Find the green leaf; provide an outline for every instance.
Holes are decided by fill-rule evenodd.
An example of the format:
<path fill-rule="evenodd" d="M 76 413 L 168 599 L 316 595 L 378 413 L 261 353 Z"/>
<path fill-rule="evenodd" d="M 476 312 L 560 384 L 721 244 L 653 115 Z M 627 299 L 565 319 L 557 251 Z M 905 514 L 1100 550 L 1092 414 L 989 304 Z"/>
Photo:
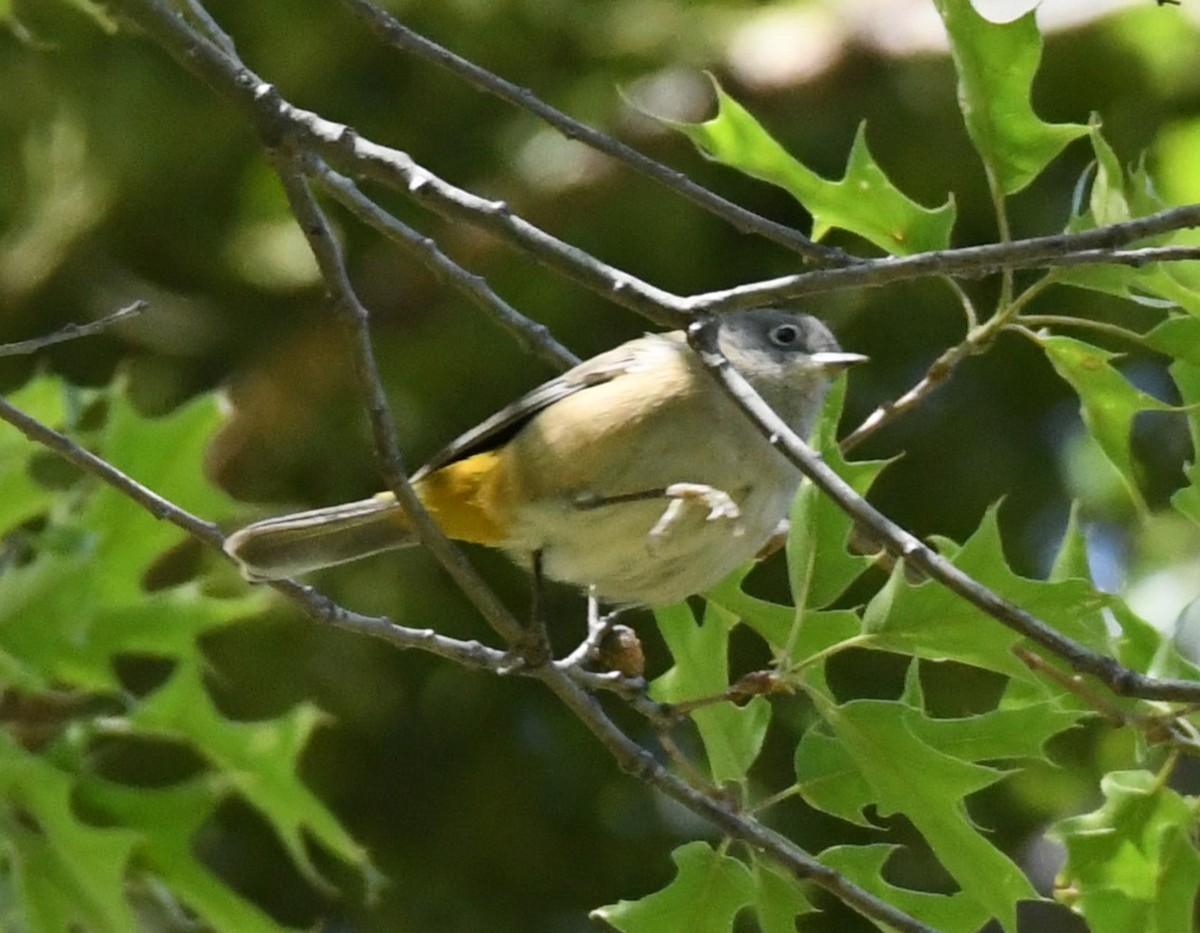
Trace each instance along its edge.
<path fill-rule="evenodd" d="M 1200 451 L 1200 364 L 1181 357 L 1170 366 L 1170 372 L 1184 402 L 1194 451 Z M 1173 508 L 1200 525 L 1200 459 L 1194 453 L 1193 460 L 1186 467 L 1187 485 L 1175 493 L 1171 500 Z"/>
<path fill-rule="evenodd" d="M 164 685 L 146 698 L 129 717 L 133 727 L 142 732 L 186 742 L 211 763 L 270 822 L 293 859 L 314 883 L 322 884 L 324 880 L 310 860 L 303 836 L 308 831 L 325 847 L 351 865 L 362 865 L 366 855 L 328 810 L 298 779 L 299 758 L 322 714 L 310 704 L 299 705 L 287 716 L 256 722 L 235 722 L 224 718 L 214 706 L 194 666 L 182 663 Z"/>
<path fill-rule="evenodd" d="M 1167 206 L 1158 195 L 1151 180 L 1142 167 L 1127 173 L 1121 167 L 1114 152 L 1102 136 L 1098 120 L 1093 118 L 1089 130 L 1096 161 L 1087 210 L 1072 217 L 1067 227 L 1068 232 L 1076 232 L 1147 215 Z M 1088 265 L 1053 270 L 1054 281 L 1108 294 L 1156 307 L 1171 303 L 1194 315 L 1200 315 L 1200 292 L 1186 282 L 1185 266 L 1177 263 L 1149 263 L 1143 266 L 1113 265 Z M 1143 245 L 1162 245 L 1183 241 L 1186 231 L 1172 231 L 1143 240 Z"/>
<path fill-rule="evenodd" d="M 206 447 L 223 420 L 216 395 L 201 396 L 163 418 L 147 419 L 138 413 L 120 390 L 109 394 L 110 407 L 99 444 L 106 459 L 133 479 L 191 513 L 206 516 L 229 514 L 235 510 L 235 503 L 208 480 L 203 471 Z M 183 538 L 182 531 L 160 520 L 116 490 L 106 486 L 96 492 L 79 518 L 80 525 L 94 534 L 93 559 L 106 562 L 110 570 L 96 579 L 105 599 L 141 599 L 141 577 L 156 558 Z"/>
<path fill-rule="evenodd" d="M 237 894 L 195 857 L 196 834 L 228 792 L 227 782 L 210 777 L 161 788 L 132 788 L 90 777 L 81 788 L 81 795 L 89 805 L 125 826 L 136 828 L 139 836 L 136 852 L 171 888 L 172 892 L 214 930 L 237 931 L 241 933 L 278 933 L 283 928 L 260 909 Z"/>
<path fill-rule="evenodd" d="M 593 911 L 592 917 L 604 921 L 624 933 L 730 933 L 736 914 L 752 902 L 755 895 L 755 883 L 748 868 L 739 861 L 717 852 L 704 842 L 693 842 L 677 848 L 672 856 L 678 868 L 677 876 L 666 888 L 637 901 L 625 901 Z"/>
<path fill-rule="evenodd" d="M 853 523 L 843 510 L 811 482 L 804 482 L 800 489 L 791 509 L 787 553 L 792 598 L 798 609 L 806 610 L 823 608 L 831 603 L 873 563 L 871 557 L 849 553 L 846 545 Z M 865 496 L 876 479 L 891 461 L 862 461 L 850 463 L 843 458 L 837 443 L 836 430 L 845 394 L 845 379 L 839 379 L 830 395 L 818 432 L 816 444 L 827 464 L 859 494 Z"/>
<path fill-rule="evenodd" d="M 0 534 L 4 534 L 17 525 L 47 511 L 54 498 L 53 491 L 36 482 L 30 474 L 29 468 L 33 453 L 37 450 L 20 432 L 5 422 L 0 422 Z M 8 397 L 8 402 L 45 423 L 57 424 L 64 416 L 63 393 L 58 380 L 43 376 L 32 381 Z"/>
<path fill-rule="evenodd" d="M 752 863 L 752 875 L 754 882 L 754 896 L 753 905 L 762 933 L 795 933 L 797 916 L 812 912 L 816 909 L 805 895 L 799 882 L 773 863 L 757 858 Z"/>
<path fill-rule="evenodd" d="M 1092 583 L 1092 578 L 1086 539 L 1081 531 L 1079 523 L 1079 503 L 1073 502 L 1070 510 L 1068 524 L 1049 574 L 1049 580 L 1053 583 L 1077 578 Z"/>
<path fill-rule="evenodd" d="M 817 175 L 788 153 L 748 112 L 713 81 L 719 109 L 715 118 L 701 123 L 662 121 L 687 135 L 703 153 L 744 173 L 784 188 L 813 215 L 813 239 L 821 239 L 833 227 L 853 232 L 891 254 L 904 255 L 947 247 L 956 213 L 952 198 L 937 209 L 928 209 L 911 200 L 895 187 L 870 154 L 865 138 L 865 125 L 860 125 L 849 156 L 845 175 L 838 181 L 830 181 Z"/>
<path fill-rule="evenodd" d="M 958 88 L 959 103 L 970 138 L 1002 192 L 1011 195 L 1026 187 L 1071 141 L 1089 132 L 1086 125 L 1045 123 L 1032 111 L 1031 94 L 1042 51 L 1042 42 L 1033 11 L 1007 24 L 992 23 L 979 14 L 968 0 L 934 0 L 951 42 L 951 49 L 959 79 Z"/>
<path fill-rule="evenodd" d="M 655 609 L 655 618 L 676 664 L 651 684 L 651 695 L 664 703 L 690 701 L 720 694 L 729 686 L 728 659 L 728 633 L 738 618 L 710 601 L 703 624 L 697 624 L 689 608 L 683 603 Z M 741 781 L 759 754 L 771 716 L 771 704 L 760 695 L 741 707 L 728 702 L 719 702 L 696 709 L 692 714 L 703 742 L 714 782 Z"/>
<path fill-rule="evenodd" d="M 1200 883 L 1200 856 L 1192 836 L 1196 820 L 1195 804 L 1164 785 L 1155 775 L 1145 771 L 1126 771 L 1107 774 L 1100 783 L 1106 802 L 1095 812 L 1061 821 L 1052 833 L 1066 845 L 1067 857 L 1060 884 L 1070 892 L 1071 907 L 1086 918 L 1093 933 L 1125 933 L 1131 929 L 1151 933 L 1191 933 L 1193 926 L 1193 906 Z"/>
<path fill-rule="evenodd" d="M 82 928 L 94 933 L 125 933 L 138 928 L 125 900 L 124 882 L 127 863 L 137 841 L 137 835 L 129 830 L 91 827 L 77 820 L 71 801 L 71 777 L 15 744 L 5 731 L 0 731 L 0 845 L 12 874 L 16 897 L 23 923 L 21 928 L 47 933 L 71 933 Z"/>
<path fill-rule="evenodd" d="M 950 896 L 915 891 L 890 884 L 882 876 L 884 865 L 896 847 L 885 843 L 859 846 L 839 846 L 826 849 L 820 853 L 819 858 L 825 864 L 849 878 L 861 887 L 937 930 L 947 933 L 974 933 L 991 918 L 985 907 L 961 891 Z"/>
<path fill-rule="evenodd" d="M 869 646 L 935 660 L 954 660 L 1028 680 L 1031 672 L 1011 652 L 1020 637 L 965 599 L 932 582 L 911 585 L 899 568 L 864 611 L 864 629 L 870 637 Z M 1013 573 L 1004 557 L 995 507 L 988 511 L 976 532 L 953 557 L 955 566 L 1070 637 L 1103 651 L 1109 647 L 1109 637 L 1101 611 L 1110 600 L 1082 578 L 1050 582 L 1026 579 Z"/>
<path fill-rule="evenodd" d="M 982 905 L 1009 930 L 1015 930 L 1016 902 L 1037 897 L 1025 874 L 974 828 L 965 810 L 964 797 L 997 781 L 1004 773 L 951 755 L 927 743 L 917 732 L 935 728 L 921 711 L 893 701 L 854 700 L 840 706 L 823 698 L 818 701 L 822 717 L 870 789 L 876 806 L 882 817 L 902 813 L 917 827 L 935 854 L 968 896 Z"/>
<path fill-rule="evenodd" d="M 1056 700 L 1041 700 L 1037 702 L 1010 706 L 974 716 L 958 718 L 931 718 L 909 703 L 893 704 L 900 706 L 905 727 L 915 740 L 936 751 L 962 761 L 979 762 L 1042 757 L 1044 744 L 1053 736 L 1073 726 L 1087 712 L 1061 706 Z M 806 731 L 794 754 L 797 782 L 803 796 L 813 806 L 857 825 L 871 826 L 862 813 L 866 807 L 878 802 L 876 792 L 844 743 L 821 724 Z M 906 763 L 894 766 L 899 776 L 919 781 L 919 775 L 909 771 L 907 759 L 897 759 Z"/>
<path fill-rule="evenodd" d="M 1070 337 L 1040 335 L 1037 339 L 1057 373 L 1068 382 L 1080 397 L 1083 421 L 1107 458 L 1119 472 L 1134 501 L 1140 506 L 1144 506 L 1138 486 L 1137 469 L 1130 445 L 1130 434 L 1134 418 L 1140 410 L 1173 410 L 1171 406 L 1133 387 L 1109 362 L 1118 355 Z"/>

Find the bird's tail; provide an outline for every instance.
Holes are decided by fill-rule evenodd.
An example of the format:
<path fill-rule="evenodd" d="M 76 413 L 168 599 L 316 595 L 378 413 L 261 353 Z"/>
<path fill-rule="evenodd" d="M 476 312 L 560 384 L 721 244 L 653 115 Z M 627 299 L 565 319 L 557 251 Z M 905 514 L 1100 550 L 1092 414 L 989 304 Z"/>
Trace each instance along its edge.
<path fill-rule="evenodd" d="M 369 499 L 267 519 L 250 525 L 229 536 L 224 545 L 225 551 L 238 562 L 244 577 L 252 581 L 264 581 L 288 578 L 313 570 L 343 563 L 378 552 L 409 546 L 418 542 L 402 511 L 389 492 Z"/>

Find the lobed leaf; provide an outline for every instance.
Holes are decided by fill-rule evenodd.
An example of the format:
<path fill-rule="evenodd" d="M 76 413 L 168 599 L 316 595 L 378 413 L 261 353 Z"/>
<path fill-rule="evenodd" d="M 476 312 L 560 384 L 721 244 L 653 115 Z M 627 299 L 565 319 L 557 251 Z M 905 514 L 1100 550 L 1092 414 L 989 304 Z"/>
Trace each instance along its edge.
<path fill-rule="evenodd" d="M 12 879 L 23 928 L 44 933 L 71 933 L 82 928 L 95 933 L 126 933 L 137 928 L 125 897 L 124 883 L 125 869 L 139 837 L 127 829 L 89 827 L 77 818 L 71 801 L 72 777 L 16 744 L 5 731 L 0 729 L 0 842 Z"/>
<path fill-rule="evenodd" d="M 798 610 L 820 609 L 829 605 L 872 564 L 872 557 L 848 552 L 846 545 L 854 522 L 831 499 L 810 482 L 804 482 L 793 503 L 786 549 L 791 593 Z M 836 430 L 845 395 L 846 379 L 838 380 L 830 394 L 819 428 L 815 445 L 828 465 L 864 497 L 874 482 L 891 461 L 846 461 L 838 448 Z"/>
<path fill-rule="evenodd" d="M 738 618 L 710 601 L 702 624 L 698 624 L 685 603 L 655 609 L 656 621 L 676 664 L 651 684 L 651 696 L 663 702 L 691 701 L 720 694 L 729 686 L 728 655 L 728 633 Z M 759 754 L 771 716 L 770 702 L 758 695 L 741 707 L 726 702 L 714 703 L 697 709 L 691 713 L 703 742 L 713 782 L 741 781 Z"/>
<path fill-rule="evenodd" d="M 832 182 L 813 172 L 790 154 L 749 113 L 713 80 L 719 110 L 713 119 L 699 123 L 662 121 L 688 136 L 704 154 L 743 173 L 782 187 L 813 215 L 812 237 L 819 240 L 835 227 L 857 234 L 890 254 L 905 255 L 948 247 L 956 212 L 952 198 L 939 208 L 929 209 L 913 201 L 896 188 L 872 157 L 865 139 L 865 125 L 860 125 L 852 146 L 844 177 Z"/>
<path fill-rule="evenodd" d="M 971 603 L 941 586 L 926 582 L 913 586 L 899 568 L 864 610 L 864 630 L 870 637 L 869 646 L 935 660 L 954 660 L 1022 679 L 1031 678 L 1029 670 L 1011 652 L 1020 637 Z M 1049 582 L 1023 578 L 1012 572 L 1004 556 L 995 508 L 990 508 L 975 533 L 952 558 L 956 566 L 990 588 L 1043 619 L 1068 636 L 1100 650 L 1109 648 L 1109 635 L 1101 612 L 1110 601 L 1084 578 Z"/>
<path fill-rule="evenodd" d="M 997 781 L 1004 773 L 949 754 L 925 741 L 912 726 L 927 727 L 923 713 L 897 701 L 855 700 L 839 705 L 826 700 L 819 703 L 823 720 L 869 788 L 875 805 L 882 817 L 902 813 L 917 827 L 941 863 L 960 885 L 964 894 L 983 907 L 1008 930 L 1015 930 L 1016 902 L 1038 896 L 1019 868 L 978 832 L 966 812 L 963 798 Z"/>
<path fill-rule="evenodd" d="M 94 778 L 87 780 L 81 788 L 81 796 L 100 813 L 138 831 L 137 855 L 170 885 L 172 892 L 214 930 L 237 931 L 241 933 L 278 933 L 283 928 L 260 909 L 237 894 L 195 856 L 195 835 L 228 792 L 227 782 L 209 777 L 160 788 L 133 788 Z"/>
<path fill-rule="evenodd" d="M 755 880 L 748 868 L 737 860 L 713 850 L 707 843 L 697 841 L 680 846 L 672 855 L 678 869 L 676 878 L 665 888 L 637 901 L 625 901 L 593 911 L 592 917 L 604 921 L 622 933 L 677 933 L 684 930 L 694 933 L 730 933 L 736 914 L 752 902 L 755 896 Z"/>
<path fill-rule="evenodd" d="M 326 807 L 298 779 L 299 758 L 322 714 L 314 707 L 304 703 L 278 719 L 237 723 L 222 716 L 213 704 L 194 665 L 180 664 L 166 683 L 148 697 L 131 713 L 130 724 L 139 731 L 188 743 L 222 775 L 270 822 L 296 864 L 319 886 L 324 881 L 307 852 L 303 832 L 309 831 L 320 843 L 349 864 L 360 865 L 365 861 L 365 853 L 340 825 Z"/>
<path fill-rule="evenodd" d="M 1193 929 L 1193 908 L 1200 885 L 1200 855 L 1191 834 L 1195 823 L 1195 802 L 1180 795 L 1147 770 L 1108 773 L 1100 783 L 1106 802 L 1094 812 L 1060 821 L 1051 834 L 1066 846 L 1067 860 L 1061 874 L 1062 899 L 1086 919 L 1093 933 L 1125 933 L 1131 929 L 1151 933 L 1190 933 Z"/>
<path fill-rule="evenodd" d="M 963 892 L 946 895 L 915 891 L 890 884 L 883 876 L 884 865 L 896 847 L 888 844 L 872 844 L 859 846 L 836 846 L 823 850 L 818 857 L 822 862 L 849 878 L 863 888 L 942 933 L 976 933 L 990 918 L 985 908 Z"/>
<path fill-rule="evenodd" d="M 1129 444 L 1134 417 L 1145 410 L 1173 410 L 1171 406 L 1133 387 L 1110 363 L 1117 355 L 1080 340 L 1063 336 L 1039 335 L 1037 339 L 1057 372 L 1080 396 L 1082 416 L 1085 424 L 1107 458 L 1119 472 L 1130 494 L 1136 503 L 1143 504 L 1138 482 L 1138 470 Z"/>
<path fill-rule="evenodd" d="M 1068 143 L 1088 132 L 1088 126 L 1076 124 L 1047 124 L 1032 109 L 1031 94 L 1042 52 L 1042 40 L 1032 11 L 1007 24 L 993 23 L 979 14 L 968 0 L 934 0 L 951 42 L 951 50 L 957 71 L 959 104 L 970 138 L 988 170 L 1004 194 L 1013 195 L 1034 180 Z"/>

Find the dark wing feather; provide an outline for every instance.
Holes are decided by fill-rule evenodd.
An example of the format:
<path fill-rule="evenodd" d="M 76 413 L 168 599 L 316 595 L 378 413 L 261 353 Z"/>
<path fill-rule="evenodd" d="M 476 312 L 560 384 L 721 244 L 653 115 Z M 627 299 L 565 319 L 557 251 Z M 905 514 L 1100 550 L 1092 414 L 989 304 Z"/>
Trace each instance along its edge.
<path fill-rule="evenodd" d="M 501 446 L 513 437 L 539 412 L 560 400 L 589 387 L 605 383 L 625 372 L 636 356 L 636 345 L 641 341 L 632 341 L 593 358 L 536 388 L 503 408 L 454 440 L 432 458 L 413 476 L 414 480 L 457 461 Z M 648 337 L 641 340 L 662 338 Z"/>

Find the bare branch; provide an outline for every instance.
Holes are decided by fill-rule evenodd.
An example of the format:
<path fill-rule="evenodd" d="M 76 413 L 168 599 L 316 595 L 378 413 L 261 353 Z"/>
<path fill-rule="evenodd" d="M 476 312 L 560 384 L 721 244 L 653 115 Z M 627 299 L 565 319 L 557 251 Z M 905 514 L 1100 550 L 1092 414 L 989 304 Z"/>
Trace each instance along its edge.
<path fill-rule="evenodd" d="M 0 344 L 0 357 L 34 354 L 49 346 L 60 343 L 98 334 L 118 324 L 134 319 L 149 309 L 149 303 L 144 300 L 138 300 L 96 321 L 83 324 L 71 323 L 52 333 L 44 336 L 6 344 Z"/>
<path fill-rule="evenodd" d="M 511 333 L 523 348 L 560 370 L 569 368 L 579 362 L 579 358 L 555 339 L 547 327 L 522 315 L 493 291 L 484 278 L 463 268 L 439 249 L 436 242 L 405 224 L 364 195 L 348 178 L 335 172 L 320 160 L 308 159 L 304 167 L 326 191 L 361 220 L 399 245 L 443 282 L 461 291 L 491 318 Z"/>
<path fill-rule="evenodd" d="M 541 100 L 528 89 L 517 86 L 410 29 L 386 12 L 365 0 L 345 0 L 352 12 L 378 36 L 397 49 L 416 55 L 463 79 L 475 87 L 535 115 L 570 139 L 577 140 L 633 168 L 684 198 L 725 220 L 741 232 L 758 234 L 820 265 L 847 266 L 860 260 L 838 249 L 818 244 L 794 229 L 762 217 L 698 185 L 681 172 L 654 160 L 611 136 L 578 121 Z"/>
<path fill-rule="evenodd" d="M 816 270 L 692 296 L 687 302 L 687 309 L 699 313 L 753 307 L 766 303 L 850 288 L 877 287 L 918 278 L 937 276 L 979 278 L 1007 268 L 1045 268 L 1105 264 L 1128 264 L 1136 267 L 1159 261 L 1192 261 L 1200 259 L 1199 247 L 1166 246 L 1124 251 L 1118 248 L 1132 242 L 1179 229 L 1200 227 L 1200 203 L 1167 209 L 1150 215 L 1081 232 L 1045 236 L 977 246 L 934 251 L 899 257 L 886 257 L 843 268 Z"/>
<path fill-rule="evenodd" d="M 278 168 L 291 207 L 309 243 L 338 314 L 350 336 L 354 367 L 373 432 L 378 463 L 388 489 L 394 494 L 421 541 L 429 549 L 496 632 L 511 645 L 521 644 L 525 630 L 477 573 L 462 553 L 445 535 L 425 510 L 409 480 L 374 355 L 369 329 L 369 314 L 358 298 L 348 277 L 340 248 L 323 212 L 311 194 L 306 181 L 297 169 L 282 161 Z"/>
<path fill-rule="evenodd" d="M 841 478 L 818 455 L 782 421 L 723 356 L 717 342 L 717 319 L 705 316 L 688 329 L 689 341 L 706 367 L 752 419 L 766 437 L 818 487 L 890 552 L 1013 630 L 1063 659 L 1077 672 L 1093 675 L 1116 694 L 1154 700 L 1174 700 L 1193 702 L 1200 700 L 1200 682 L 1150 677 L 1123 666 L 1113 658 L 1090 649 L 1065 636 L 1044 621 L 981 584 L 878 511 Z"/>

